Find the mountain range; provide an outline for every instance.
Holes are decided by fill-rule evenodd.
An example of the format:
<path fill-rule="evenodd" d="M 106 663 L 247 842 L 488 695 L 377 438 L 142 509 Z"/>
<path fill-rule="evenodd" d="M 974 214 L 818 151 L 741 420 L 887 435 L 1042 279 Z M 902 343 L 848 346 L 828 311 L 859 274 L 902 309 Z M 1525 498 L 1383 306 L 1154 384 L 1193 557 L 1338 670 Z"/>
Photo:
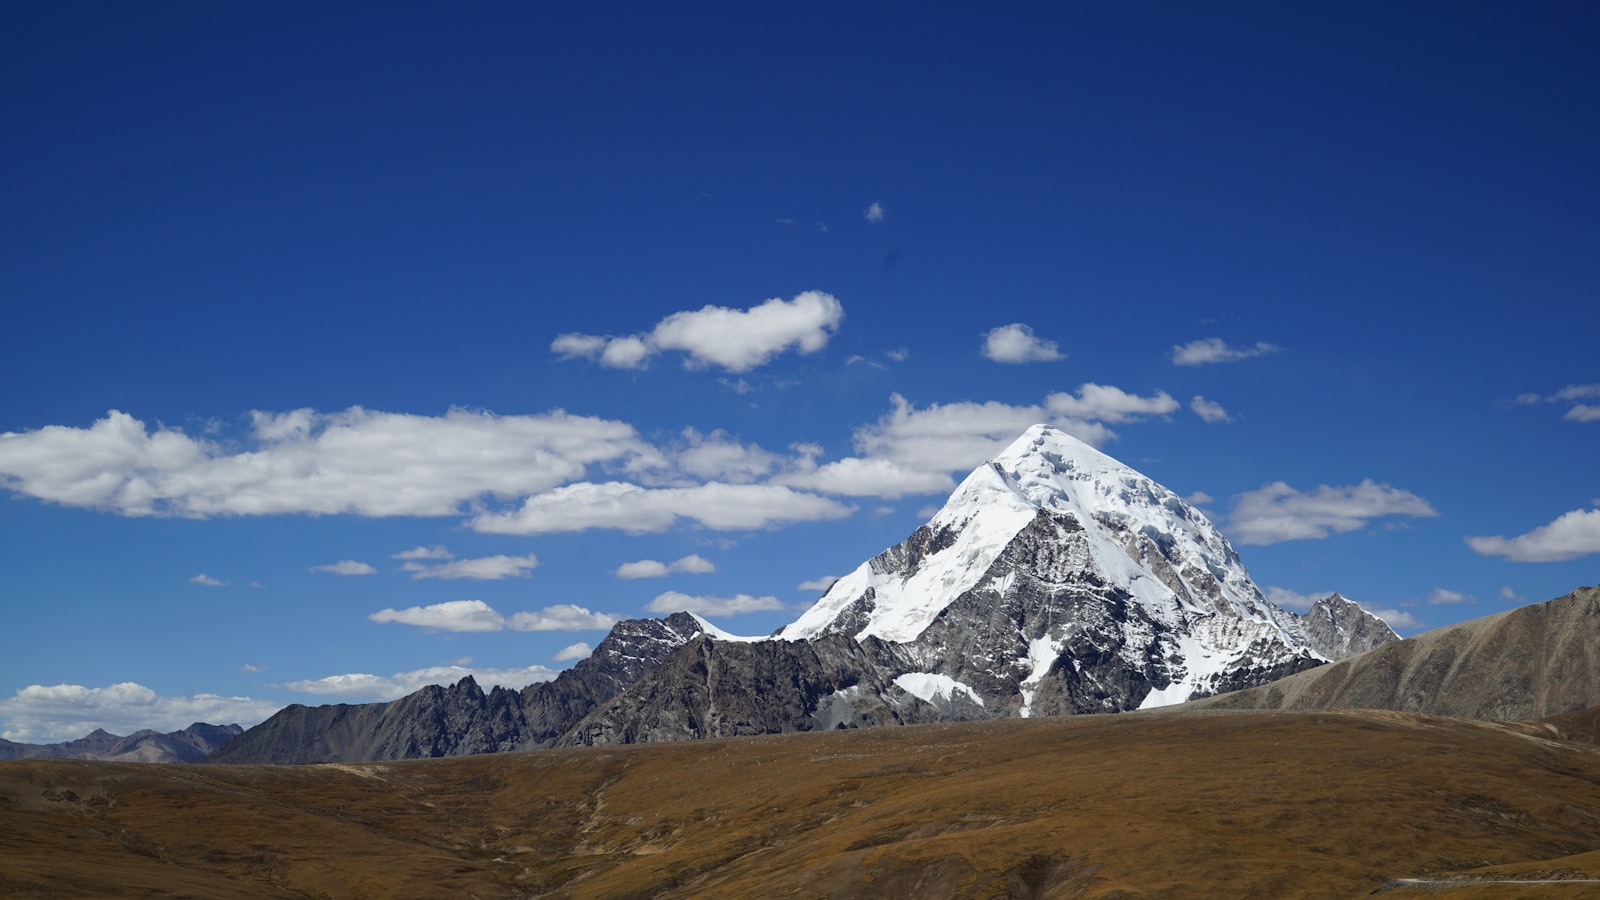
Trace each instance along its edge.
<path fill-rule="evenodd" d="M 470 678 L 450 687 L 432 686 L 390 703 L 287 708 L 212 753 L 214 762 L 297 763 L 447 756 L 557 746 L 670 741 L 725 736 L 965 720 L 1129 711 L 1260 685 L 1358 653 L 1398 637 L 1383 622 L 1337 594 L 1321 600 L 1303 617 L 1278 608 L 1253 583 L 1230 544 L 1202 513 L 1170 490 L 1058 429 L 1039 424 L 969 475 L 928 523 L 835 583 L 808 611 L 767 639 L 736 637 L 688 613 L 619 622 L 589 657 L 548 683 L 486 693 Z"/>
<path fill-rule="evenodd" d="M 146 729 L 121 737 L 99 728 L 83 738 L 65 742 L 46 744 L 21 743 L 0 739 L 0 761 L 25 758 L 63 758 L 129 762 L 197 762 L 244 730 L 237 724 L 222 726 L 205 723 L 195 723 L 184 729 L 164 734 Z"/>

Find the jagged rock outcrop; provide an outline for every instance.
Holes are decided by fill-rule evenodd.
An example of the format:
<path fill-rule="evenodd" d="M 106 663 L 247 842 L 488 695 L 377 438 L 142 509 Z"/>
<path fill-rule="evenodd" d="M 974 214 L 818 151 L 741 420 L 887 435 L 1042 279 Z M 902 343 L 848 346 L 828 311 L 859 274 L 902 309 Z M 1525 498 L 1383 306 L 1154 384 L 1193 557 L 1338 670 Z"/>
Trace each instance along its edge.
<path fill-rule="evenodd" d="M 71 758 L 126 762 L 186 763 L 199 761 L 223 743 L 241 733 L 243 729 L 237 724 L 222 726 L 205 723 L 195 723 L 182 730 L 166 733 L 145 729 L 126 736 L 120 736 L 98 729 L 83 738 L 70 741 L 50 744 L 21 743 L 0 739 L 0 760 L 23 758 Z"/>
<path fill-rule="evenodd" d="M 1329 660 L 1340 660 L 1368 651 L 1381 644 L 1399 640 L 1399 636 L 1384 621 L 1338 593 L 1334 593 L 1313 603 L 1309 610 L 1300 617 L 1301 626 L 1312 649 Z"/>
<path fill-rule="evenodd" d="M 883 677 L 884 661 L 852 638 L 832 634 L 812 641 L 729 641 L 700 636 L 671 655 L 664 664 L 582 720 L 557 742 L 563 746 L 674 741 L 938 721 L 939 711 Z"/>
<path fill-rule="evenodd" d="M 1556 599 L 1457 624 L 1379 646 L 1367 653 L 1260 687 L 1199 701 L 1194 706 L 1207 708 L 1268 709 L 1371 708 L 1490 720 L 1519 720 L 1560 715 L 1600 705 L 1600 588 L 1586 587 Z"/>
<path fill-rule="evenodd" d="M 289 764 L 439 757 L 547 747 L 599 704 L 611 699 L 664 661 L 676 649 L 704 631 L 700 621 L 684 612 L 664 618 L 626 620 L 617 624 L 590 656 L 551 681 L 530 685 L 519 692 L 497 687 L 485 693 L 470 676 L 449 687 L 433 685 L 388 703 L 326 705 L 315 707 L 293 704 L 214 751 L 205 761 L 221 763 Z"/>

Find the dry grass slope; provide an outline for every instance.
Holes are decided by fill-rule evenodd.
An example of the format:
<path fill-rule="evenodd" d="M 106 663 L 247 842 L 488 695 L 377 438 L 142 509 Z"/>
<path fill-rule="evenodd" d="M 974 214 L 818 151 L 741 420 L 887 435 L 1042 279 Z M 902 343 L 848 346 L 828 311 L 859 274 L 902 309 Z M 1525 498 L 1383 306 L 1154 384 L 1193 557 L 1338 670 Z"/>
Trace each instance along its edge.
<path fill-rule="evenodd" d="M 311 897 L 694 897 L 1359 897 L 1392 885 L 1383 895 L 1516 896 L 1511 885 L 1402 886 L 1392 880 L 1477 870 L 1481 877 L 1568 877 L 1600 873 L 1600 754 L 1592 744 L 1563 740 L 1562 728 L 1594 731 L 1593 716 L 1548 726 L 1471 722 L 1396 712 L 1154 713 L 994 722 L 339 766 L 279 767 L 175 766 L 28 760 L 0 763 L 0 896 Z M 1571 883 L 1526 896 L 1579 896 L 1600 886 Z"/>

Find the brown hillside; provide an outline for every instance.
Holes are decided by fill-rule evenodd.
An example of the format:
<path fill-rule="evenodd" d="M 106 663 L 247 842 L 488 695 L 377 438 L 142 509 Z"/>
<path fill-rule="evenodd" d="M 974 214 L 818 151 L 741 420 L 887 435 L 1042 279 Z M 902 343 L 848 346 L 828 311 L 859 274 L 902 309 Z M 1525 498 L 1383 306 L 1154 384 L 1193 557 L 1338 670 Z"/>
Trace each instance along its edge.
<path fill-rule="evenodd" d="M 1600 587 L 1585 587 L 1557 599 L 1458 624 L 1380 646 L 1361 655 L 1284 678 L 1271 684 L 1193 702 L 1194 707 L 1219 709 L 1319 709 L 1350 708 L 1383 709 L 1490 720 L 1519 720 L 1560 715 L 1600 705 Z"/>
<path fill-rule="evenodd" d="M 710 895 L 780 897 L 1356 897 L 1400 878 L 1494 866 L 1543 866 L 1566 877 L 1596 869 L 1590 852 L 1600 848 L 1600 754 L 1593 745 L 1561 741 L 1556 726 L 1518 726 L 1379 712 L 1166 714 L 1019 720 L 334 766 L 161 766 L 58 760 L 0 762 L 0 896 L 315 897 L 685 897 Z M 1593 887 L 1544 885 L 1549 892 Z"/>

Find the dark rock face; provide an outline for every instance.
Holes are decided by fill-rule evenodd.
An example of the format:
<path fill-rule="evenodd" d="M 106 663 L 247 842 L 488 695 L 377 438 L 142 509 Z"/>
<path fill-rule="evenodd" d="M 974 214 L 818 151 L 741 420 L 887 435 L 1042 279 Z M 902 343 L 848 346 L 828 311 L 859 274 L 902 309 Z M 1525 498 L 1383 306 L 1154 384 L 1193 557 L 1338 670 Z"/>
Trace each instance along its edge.
<path fill-rule="evenodd" d="M 53 744 L 29 744 L 0 740 L 0 760 L 23 758 L 71 758 L 129 762 L 189 763 L 199 761 L 216 748 L 244 730 L 238 725 L 219 726 L 206 723 L 195 723 L 182 730 L 163 734 L 152 730 L 142 730 L 124 737 L 98 729 L 81 739 Z"/>
<path fill-rule="evenodd" d="M 590 656 L 549 682 L 533 684 L 519 692 L 497 687 L 486 694 L 470 676 L 450 688 L 433 685 L 388 703 L 289 706 L 216 750 L 205 761 L 218 763 L 289 764 L 382 760 L 452 756 L 547 747 L 598 705 L 606 702 L 662 663 L 673 651 L 703 631 L 697 620 L 684 612 L 662 619 L 636 619 L 618 623 Z"/>
<path fill-rule="evenodd" d="M 1196 705 L 1213 708 L 1276 709 L 1370 708 L 1490 720 L 1516 720 L 1561 715 L 1600 704 L 1600 588 L 1586 587 L 1559 598 L 1383 644 L 1366 653 L 1252 689 L 1203 700 Z"/>
<path fill-rule="evenodd" d="M 881 660 L 872 659 L 872 651 L 850 638 L 834 635 L 811 641 L 732 642 L 700 637 L 676 652 L 660 667 L 581 721 L 557 743 L 564 746 L 675 741 L 937 721 L 938 711 L 883 678 Z"/>

